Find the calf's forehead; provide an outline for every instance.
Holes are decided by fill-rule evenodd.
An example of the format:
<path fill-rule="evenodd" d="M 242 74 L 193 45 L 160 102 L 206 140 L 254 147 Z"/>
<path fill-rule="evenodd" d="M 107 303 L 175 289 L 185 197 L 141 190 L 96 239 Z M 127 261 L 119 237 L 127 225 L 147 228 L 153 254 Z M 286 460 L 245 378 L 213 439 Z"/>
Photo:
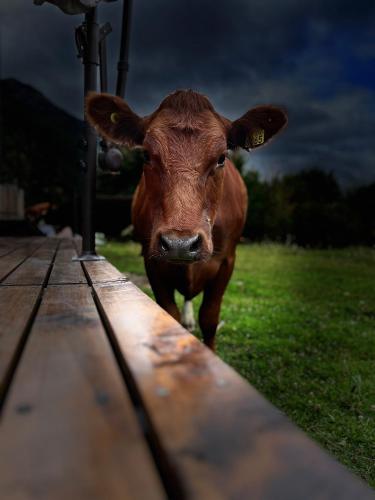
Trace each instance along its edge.
<path fill-rule="evenodd" d="M 200 152 L 209 156 L 222 153 L 226 148 L 226 129 L 224 123 L 213 113 L 209 111 L 205 111 L 191 115 L 189 114 L 179 114 L 172 111 L 174 110 L 162 110 L 154 117 L 147 128 L 144 143 L 156 154 L 167 160 L 169 154 L 178 154 L 179 152 L 184 155 L 188 153 L 195 154 Z"/>

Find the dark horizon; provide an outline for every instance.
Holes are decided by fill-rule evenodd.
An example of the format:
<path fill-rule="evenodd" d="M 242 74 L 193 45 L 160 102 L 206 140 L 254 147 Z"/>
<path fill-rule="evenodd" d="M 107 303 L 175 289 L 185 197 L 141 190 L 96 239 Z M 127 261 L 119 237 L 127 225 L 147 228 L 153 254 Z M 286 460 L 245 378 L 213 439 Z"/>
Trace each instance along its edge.
<path fill-rule="evenodd" d="M 278 174 L 291 173 L 310 167 L 318 167 L 334 173 L 344 187 L 366 184 L 375 180 L 375 143 L 373 136 L 375 125 L 375 7 L 373 2 L 362 0 L 354 4 L 348 1 L 315 2 L 293 1 L 284 6 L 273 0 L 265 2 L 237 0 L 233 3 L 215 2 L 215 8 L 208 2 L 178 2 L 166 5 L 159 1 L 134 0 L 130 50 L 130 69 L 126 99 L 135 112 L 145 115 L 154 110 L 165 95 L 179 88 L 191 88 L 206 94 L 219 112 L 233 120 L 255 105 L 265 103 L 281 105 L 289 111 L 289 128 L 271 145 L 248 156 L 247 167 L 255 169 L 266 179 Z M 16 0 L 2 4 L 2 78 L 15 78 L 41 92 L 52 102 L 77 118 L 82 118 L 82 66 L 76 55 L 73 29 L 82 22 L 82 15 L 69 16 L 47 3 L 39 7 Z M 113 32 L 108 38 L 109 51 L 110 91 L 114 92 L 115 74 L 119 45 L 121 1 L 99 5 L 100 22 L 111 21 Z"/>

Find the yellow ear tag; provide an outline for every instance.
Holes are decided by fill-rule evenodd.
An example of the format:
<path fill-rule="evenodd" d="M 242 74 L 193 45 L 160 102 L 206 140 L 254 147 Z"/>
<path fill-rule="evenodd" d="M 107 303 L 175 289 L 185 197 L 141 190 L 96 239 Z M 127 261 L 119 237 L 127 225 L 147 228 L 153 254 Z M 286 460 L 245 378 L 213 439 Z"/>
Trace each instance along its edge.
<path fill-rule="evenodd" d="M 113 113 L 111 113 L 110 117 L 110 121 L 115 124 L 117 124 L 119 121 L 119 114 L 115 112 Z"/>
<path fill-rule="evenodd" d="M 250 142 L 251 140 L 251 147 L 254 147 L 259 146 L 263 144 L 265 140 L 265 133 L 264 129 L 256 129 L 252 131 Z"/>

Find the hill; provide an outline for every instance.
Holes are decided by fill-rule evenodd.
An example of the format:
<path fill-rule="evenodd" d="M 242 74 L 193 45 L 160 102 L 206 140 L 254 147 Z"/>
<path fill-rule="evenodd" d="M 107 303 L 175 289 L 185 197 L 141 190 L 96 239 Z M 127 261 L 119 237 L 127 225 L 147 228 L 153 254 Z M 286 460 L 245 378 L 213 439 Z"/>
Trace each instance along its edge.
<path fill-rule="evenodd" d="M 42 94 L 32 87 L 14 79 L 0 80 L 1 130 L 1 159 L 0 182 L 16 182 L 25 189 L 26 203 L 28 205 L 42 201 L 51 201 L 59 204 L 71 201 L 78 184 L 78 175 L 77 162 L 79 155 L 77 145 L 83 129 L 83 123 L 56 106 L 52 103 Z"/>

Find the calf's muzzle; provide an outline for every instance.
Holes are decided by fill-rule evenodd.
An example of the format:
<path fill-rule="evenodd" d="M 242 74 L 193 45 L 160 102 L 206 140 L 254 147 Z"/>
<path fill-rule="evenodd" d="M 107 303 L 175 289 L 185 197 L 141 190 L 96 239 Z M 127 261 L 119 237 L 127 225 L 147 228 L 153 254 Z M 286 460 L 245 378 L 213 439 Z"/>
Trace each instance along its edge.
<path fill-rule="evenodd" d="M 179 262 L 194 261 L 199 260 L 202 246 L 202 237 L 198 234 L 190 236 L 178 236 L 170 234 L 161 234 L 159 238 L 159 249 L 161 256 L 167 260 Z"/>

